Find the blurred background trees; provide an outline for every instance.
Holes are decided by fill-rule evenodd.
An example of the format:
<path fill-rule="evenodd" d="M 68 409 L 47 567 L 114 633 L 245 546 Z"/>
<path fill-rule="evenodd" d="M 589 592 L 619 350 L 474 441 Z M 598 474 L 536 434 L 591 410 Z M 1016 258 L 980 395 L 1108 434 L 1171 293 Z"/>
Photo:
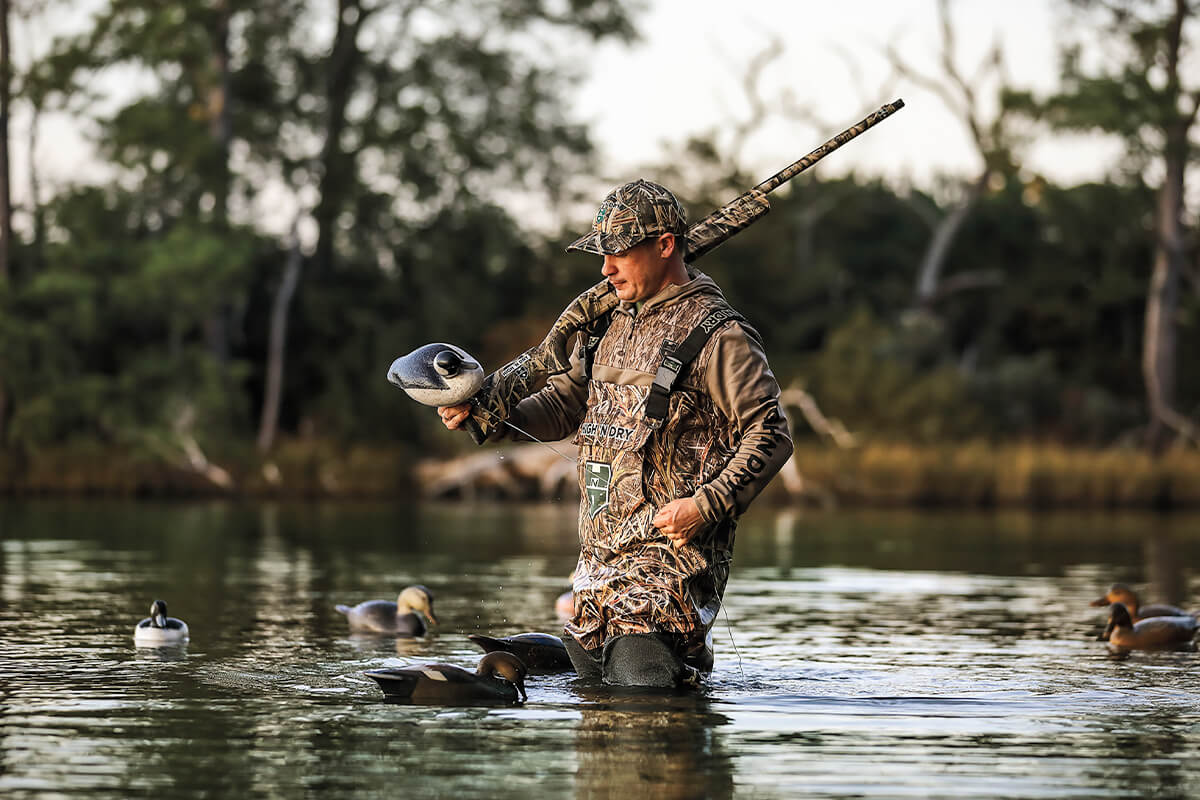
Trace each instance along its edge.
<path fill-rule="evenodd" d="M 564 115 L 565 100 L 579 71 L 565 54 L 636 35 L 639 4 L 614 0 L 552 0 L 392 0 L 110 0 L 80 33 L 56 40 L 45 57 L 11 70 L 11 102 L 36 110 L 67 109 L 88 121 L 107 178 L 32 193 L 0 274 L 0 449 L 19 457 L 76 443 L 173 459 L 250 459 L 287 441 L 449 448 L 428 414 L 384 381 L 391 359 L 427 341 L 454 341 L 495 368 L 541 337 L 564 303 L 596 279 L 596 266 L 561 251 L 587 217 L 549 235 L 535 220 L 578 199 L 568 191 L 571 176 L 598 172 L 587 130 Z M 1073 44 L 1064 52 L 1060 93 L 1040 98 L 1004 82 L 1002 52 L 987 52 L 980 69 L 1000 82 L 983 84 L 954 67 L 954 31 L 943 3 L 944 72 L 924 75 L 891 53 L 898 76 L 933 87 L 971 131 L 980 171 L 922 191 L 859 175 L 823 180 L 819 168 L 772 196 L 773 214 L 701 262 L 764 335 L 781 383 L 801 388 L 860 437 L 911 442 L 1035 441 L 1074 445 L 1147 444 L 1158 452 L 1178 438 L 1193 438 L 1200 405 L 1200 286 L 1189 172 L 1195 165 L 1197 91 L 1180 58 L 1196 41 L 1193 5 L 1174 0 L 1135 7 L 1079 2 L 1080 19 L 1124 61 L 1098 63 Z M 744 174 L 736 134 L 756 121 L 727 121 L 645 175 L 678 187 L 694 220 L 762 176 Z M 1022 166 L 1022 141 L 1067 130 L 1102 130 L 1126 142 L 1125 167 L 1104 183 L 1059 186 Z M 49 4 L 30 2 L 7 13 L 49 13 Z M 759 115 L 782 106 L 755 95 Z"/>

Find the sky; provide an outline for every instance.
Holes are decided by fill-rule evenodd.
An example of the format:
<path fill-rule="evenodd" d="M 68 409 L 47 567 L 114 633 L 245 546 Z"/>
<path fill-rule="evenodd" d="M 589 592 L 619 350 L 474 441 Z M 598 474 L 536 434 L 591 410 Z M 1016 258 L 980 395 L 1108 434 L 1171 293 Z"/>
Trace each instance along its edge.
<path fill-rule="evenodd" d="M 730 147 L 734 130 L 752 117 L 744 80 L 752 61 L 776 43 L 780 52 L 761 70 L 757 93 L 774 109 L 739 146 L 740 162 L 763 179 L 887 102 L 902 97 L 907 107 L 813 168 L 828 178 L 845 174 L 880 175 L 895 183 L 930 188 L 940 175 L 970 175 L 981 166 L 964 125 L 933 92 L 896 74 L 883 54 L 890 45 L 909 66 L 936 79 L 941 45 L 936 0 L 860 0 L 853 2 L 794 0 L 643 0 L 647 9 L 637 20 L 643 38 L 633 45 L 605 44 L 588 53 L 583 83 L 570 101 L 572 116 L 587 122 L 601 153 L 599 183 L 623 182 L 668 157 L 671 145 L 713 130 L 722 144 Z M 1053 0 L 953 0 L 950 8 L 957 38 L 953 61 L 966 75 L 974 74 L 994 41 L 1001 41 L 1009 84 L 1045 93 L 1056 85 L 1060 3 Z M 1118 151 L 1112 143 L 1054 138 L 1029 145 L 1025 164 L 1053 180 L 1067 184 L 1102 177 Z M 78 127 L 68 116 L 43 119 L 38 157 L 42 181 L 49 186 L 83 176 L 100 177 Z M 23 138 L 29 122 L 18 109 L 13 119 L 13 183 L 16 202 L 27 195 L 28 155 Z M 80 7 L 101 5 L 101 0 L 86 0 L 56 26 L 62 31 L 87 19 Z M 787 104 L 804 109 L 805 119 L 780 112 Z M 13 31 L 19 49 L 23 32 Z"/>
<path fill-rule="evenodd" d="M 911 68 L 936 79 L 942 73 L 937 61 L 943 49 L 936 0 L 865 0 L 831 3 L 796 0 L 653 0 L 641 23 L 644 39 L 632 47 L 605 45 L 597 55 L 574 105 L 577 114 L 588 121 L 614 178 L 641 165 L 653 163 L 690 134 L 723 128 L 727 134 L 752 116 L 744 80 L 753 59 L 778 41 L 782 52 L 761 71 L 759 96 L 781 108 L 779 99 L 789 95 L 812 119 L 806 120 L 775 113 L 741 147 L 742 161 L 765 178 L 885 103 L 902 97 L 907 107 L 815 168 L 838 176 L 852 170 L 927 187 L 940 174 L 972 174 L 981 166 L 965 126 L 933 91 L 897 75 L 884 55 L 890 45 Z M 955 37 L 954 62 L 964 75 L 974 75 L 994 42 L 1001 42 L 1009 84 L 1045 93 L 1056 87 L 1061 5 L 1050 0 L 959 0 L 950 4 Z M 1031 143 L 1027 156 L 1030 167 L 1058 181 L 1072 183 L 1102 176 L 1117 152 L 1111 143 L 1060 139 Z"/>

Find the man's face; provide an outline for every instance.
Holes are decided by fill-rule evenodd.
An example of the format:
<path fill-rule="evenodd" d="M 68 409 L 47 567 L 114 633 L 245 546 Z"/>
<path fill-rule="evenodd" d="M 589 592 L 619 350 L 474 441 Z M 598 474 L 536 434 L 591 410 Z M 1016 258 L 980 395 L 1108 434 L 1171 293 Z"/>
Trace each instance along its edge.
<path fill-rule="evenodd" d="M 621 253 L 603 256 L 602 273 L 613 286 L 620 300 L 635 303 L 649 299 L 670 283 L 668 271 L 669 260 L 663 257 L 663 243 L 666 235 L 651 238 Z"/>

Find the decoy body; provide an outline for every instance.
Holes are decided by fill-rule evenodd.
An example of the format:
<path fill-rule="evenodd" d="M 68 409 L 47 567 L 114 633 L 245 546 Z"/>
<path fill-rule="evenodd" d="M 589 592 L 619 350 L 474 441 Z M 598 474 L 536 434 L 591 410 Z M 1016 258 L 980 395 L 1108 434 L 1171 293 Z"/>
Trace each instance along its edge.
<path fill-rule="evenodd" d="M 515 654 L 531 671 L 550 672 L 575 671 L 562 640 L 555 636 L 539 633 L 523 633 L 507 637 L 496 638 L 475 634 L 468 635 L 468 639 L 478 646 L 486 653 L 505 652 Z"/>
<path fill-rule="evenodd" d="M 427 406 L 449 406 L 461 404 L 477 393 L 485 378 L 481 365 L 462 349 L 446 343 L 434 343 L 420 347 L 408 354 L 395 359 L 388 371 L 388 380 L 403 390 L 414 400 Z"/>
<path fill-rule="evenodd" d="M 1128 585 L 1121 583 L 1114 583 L 1107 591 L 1105 595 L 1091 602 L 1090 606 L 1097 607 L 1107 606 L 1114 603 L 1119 603 L 1123 604 L 1134 621 L 1140 620 L 1152 617 L 1169 616 L 1189 616 L 1188 612 L 1176 606 L 1161 604 L 1140 605 L 1138 595 Z"/>
<path fill-rule="evenodd" d="M 367 601 L 352 607 L 338 604 L 336 610 L 346 615 L 351 631 L 389 635 L 415 637 L 424 635 L 427 629 L 423 615 L 433 624 L 437 622 L 433 612 L 433 593 L 427 588 L 418 584 L 406 588 L 399 595 L 396 602 L 380 600 Z"/>
<path fill-rule="evenodd" d="M 135 628 L 134 633 L 135 645 L 153 646 L 186 642 L 189 638 L 189 630 L 187 624 L 179 619 L 167 616 L 167 607 L 164 601 L 155 599 L 151 604 L 149 617 L 140 621 Z"/>
<path fill-rule="evenodd" d="M 1107 639 L 1111 647 L 1127 649 L 1159 649 L 1176 647 L 1189 644 L 1194 637 L 1200 624 L 1195 617 L 1185 615 L 1153 617 L 1134 622 L 1127 608 L 1120 601 L 1112 604 L 1109 621 L 1102 638 Z"/>
<path fill-rule="evenodd" d="M 368 671 L 363 674 L 376 682 L 387 697 L 423 703 L 454 705 L 484 702 L 513 702 L 526 699 L 524 680 L 527 674 L 526 668 L 519 658 L 508 652 L 491 652 L 482 657 L 475 672 L 446 664 L 433 664 Z"/>

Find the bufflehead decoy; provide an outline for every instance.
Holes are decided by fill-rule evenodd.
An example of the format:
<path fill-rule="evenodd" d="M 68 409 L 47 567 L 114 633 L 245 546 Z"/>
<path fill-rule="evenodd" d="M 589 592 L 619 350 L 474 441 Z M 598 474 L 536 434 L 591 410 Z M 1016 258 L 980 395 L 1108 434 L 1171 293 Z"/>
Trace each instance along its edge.
<path fill-rule="evenodd" d="M 164 601 L 157 599 L 152 602 L 150 609 L 151 616 L 139 622 L 134 631 L 134 639 L 136 645 L 153 646 L 186 642 L 189 638 L 189 630 L 187 624 L 179 619 L 168 616 L 167 607 Z"/>

